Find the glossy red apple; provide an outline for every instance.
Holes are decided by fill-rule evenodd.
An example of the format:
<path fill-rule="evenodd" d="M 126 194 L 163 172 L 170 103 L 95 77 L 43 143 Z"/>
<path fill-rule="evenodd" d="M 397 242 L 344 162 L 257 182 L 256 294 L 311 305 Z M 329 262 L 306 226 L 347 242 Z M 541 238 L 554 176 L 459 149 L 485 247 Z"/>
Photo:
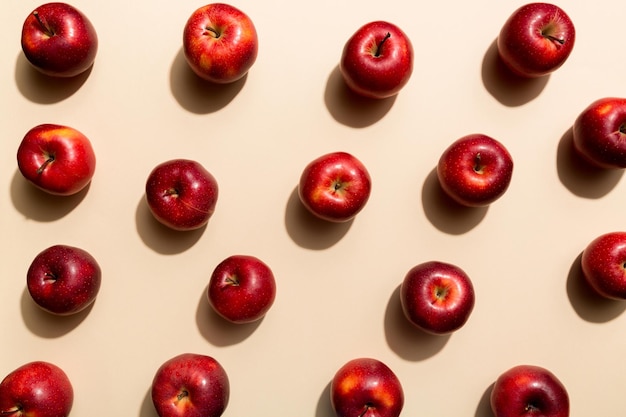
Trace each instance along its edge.
<path fill-rule="evenodd" d="M 475 294 L 472 282 L 467 274 L 458 266 L 443 262 L 435 261 L 428 261 L 415 266 L 408 271 L 402 283 L 400 293 L 401 306 L 406 317 L 413 325 L 429 333 L 436 334 L 449 334 L 463 327 L 470 316 L 475 304 Z"/>
<path fill-rule="evenodd" d="M 271 307 L 275 299 L 276 293 L 276 285 L 274 276 L 268 265 L 256 257 L 247 255 L 232 255 L 220 262 L 214 270 L 210 279 L 207 292 L 209 302 L 213 309 L 222 317 L 234 323 L 248 323 L 261 319 Z"/>
<path fill-rule="evenodd" d="M 621 169 L 626 168 L 626 98 L 606 97 L 596 100 L 584 109 L 574 122 L 573 131 L 573 140 L 574 146 L 578 153 L 595 166 L 608 169 Z"/>
<path fill-rule="evenodd" d="M 41 124 L 33 128 L 26 133 L 17 150 L 17 161 L 20 172 L 27 180 L 39 188 L 51 194 L 64 196 L 73 195 L 84 189 L 91 181 L 96 169 L 96 157 L 91 142 L 84 134 L 73 128 L 55 124 Z"/>
<path fill-rule="evenodd" d="M 404 405 L 404 392 L 400 381 L 393 371 L 385 364 L 379 360 L 371 358 L 358 358 L 349 361 L 337 371 L 331 382 L 330 391 L 332 407 L 338 417 L 398 417 Z"/>
<path fill-rule="evenodd" d="M 222 415 L 228 404 L 230 393 L 229 379 L 226 372 L 219 362 L 210 356 L 192 353 L 184 353 L 169 359 L 160 366 L 154 377 L 151 388 L 151 399 L 159 417 L 218 417 Z"/>
<path fill-rule="evenodd" d="M 197 229 L 207 224 L 214 212 L 218 197 L 218 184 L 212 174 L 196 161 L 185 159 L 174 159 L 159 164 L 151 171 L 146 182 L 145 191 L 147 203 L 151 212 L 158 221 L 170 228 L 175 230 L 184 231 Z"/>
<path fill-rule="evenodd" d="M 345 222 L 354 218 L 365 207 L 371 192 L 371 179 L 369 173 L 363 163 L 351 154 L 344 152 L 333 152 L 319 157 L 309 163 L 304 169 L 301 175 L 298 188 L 299 197 L 304 206 L 313 214 L 322 219 L 333 222 Z"/>
<path fill-rule="evenodd" d="M 569 417 L 569 396 L 564 386 L 553 373 L 542 367 L 531 365 L 518 365 L 502 373 L 497 379 L 493 387 L 490 398 L 491 406 L 495 417 Z"/>
<path fill-rule="evenodd" d="M 472 134 L 463 137 L 452 143 L 442 154 L 437 165 L 437 173 L 439 181 L 444 191 L 453 199 L 463 205 L 471 207 L 487 206 L 501 197 L 509 187 L 512 177 L 514 163 L 511 156 L 502 143 L 486 135 L 480 134 Z"/>
<path fill-rule="evenodd" d="M 221 3 L 211 3 L 199 8 L 192 13 L 185 26 L 183 36 L 183 49 L 185 57 L 190 67 L 199 77 L 215 83 L 230 83 L 240 79 L 248 72 L 255 62 L 258 54 L 258 36 L 252 20 L 242 11 L 230 5 Z"/>
<path fill-rule="evenodd" d="M 10 417 L 67 417 L 72 409 L 74 393 L 70 380 L 63 370 L 54 364 L 42 361 L 37 361 L 24 364 L 7 375 L 0 383 L 0 415 Z"/>
<path fill-rule="evenodd" d="M 534 78 L 543 76 L 555 71 L 563 65 L 572 52 L 575 42 L 576 32 L 572 20 L 561 8 L 553 4 L 536 2 L 524 5 L 518 8 L 508 19 L 503 26 L 497 39 L 497 47 L 499 55 L 506 66 L 515 74 L 522 77 Z"/>
<path fill-rule="evenodd" d="M 80 11 L 69 4 L 58 2 L 50 2 L 42 5 L 33 10 L 24 21 L 21 36 L 21 45 L 25 56 L 34 68 L 47 75 L 57 77 L 71 77 L 76 76 L 84 72 L 92 66 L 96 58 L 98 47 L 98 39 L 96 31 L 89 19 Z"/>
<path fill-rule="evenodd" d="M 410 39 L 397 25 L 384 21 L 373 21 L 362 26 L 351 36 L 345 45 L 342 54 L 339 68 L 344 79 L 349 88 L 358 94 L 369 98 L 382 99 L 396 95 L 409 82 L 413 69 L 413 49 Z"/>
<path fill-rule="evenodd" d="M 610 232 L 599 236 L 590 242 L 584 250 L 581 257 L 581 265 L 584 277 L 593 289 L 600 295 L 610 299 L 621 300 L 626 300 L 626 232 L 619 231 L 615 232 Z"/>

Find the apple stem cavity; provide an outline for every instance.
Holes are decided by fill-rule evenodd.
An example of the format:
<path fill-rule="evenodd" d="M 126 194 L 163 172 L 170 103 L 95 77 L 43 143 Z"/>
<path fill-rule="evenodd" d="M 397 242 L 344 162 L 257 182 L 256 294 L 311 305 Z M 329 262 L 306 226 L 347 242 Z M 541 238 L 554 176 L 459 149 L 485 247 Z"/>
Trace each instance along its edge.
<path fill-rule="evenodd" d="M 382 53 L 383 45 L 391 36 L 392 35 L 388 32 L 387 32 L 384 38 L 378 44 L 375 51 L 374 56 L 375 57 L 380 57 Z"/>
<path fill-rule="evenodd" d="M 56 281 L 58 279 L 56 275 L 50 272 L 46 272 L 48 273 L 45 273 L 45 280 L 48 281 Z"/>
<path fill-rule="evenodd" d="M 54 162 L 55 158 L 54 155 L 48 155 L 47 159 L 43 162 L 43 163 L 37 170 L 37 174 L 41 174 L 46 168 L 50 163 Z"/>
<path fill-rule="evenodd" d="M 54 31 L 50 28 L 50 26 L 46 24 L 39 14 L 38 11 L 34 10 L 32 14 L 34 15 L 37 21 L 40 25 L 46 34 L 47 36 L 51 37 L 55 35 Z"/>
<path fill-rule="evenodd" d="M 481 174 L 483 173 L 484 166 L 482 163 L 482 158 L 480 153 L 477 153 L 474 159 L 474 165 L 473 169 L 476 173 Z"/>

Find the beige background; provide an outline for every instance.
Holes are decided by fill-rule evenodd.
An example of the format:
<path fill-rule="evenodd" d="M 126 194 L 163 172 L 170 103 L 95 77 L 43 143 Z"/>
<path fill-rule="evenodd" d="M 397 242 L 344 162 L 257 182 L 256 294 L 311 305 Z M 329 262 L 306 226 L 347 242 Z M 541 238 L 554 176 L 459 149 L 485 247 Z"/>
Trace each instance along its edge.
<path fill-rule="evenodd" d="M 153 374 L 162 362 L 184 351 L 214 355 L 229 372 L 232 394 L 226 415 L 331 417 L 327 386 L 335 371 L 349 359 L 370 355 L 386 362 L 401 378 L 406 395 L 404 415 L 488 417 L 489 386 L 503 370 L 524 362 L 548 367 L 563 381 L 571 395 L 572 417 L 623 415 L 625 324 L 624 303 L 599 301 L 580 286 L 579 255 L 588 242 L 601 233 L 622 229 L 625 185 L 620 171 L 601 174 L 581 170 L 570 156 L 570 128 L 577 114 L 592 101 L 603 96 L 626 95 L 623 29 L 617 17 L 626 14 L 626 3 L 615 0 L 559 2 L 577 25 L 577 43 L 566 65 L 549 77 L 526 86 L 507 85 L 495 72 L 493 42 L 506 18 L 522 1 L 418 2 L 369 0 L 298 2 L 273 0 L 232 2 L 253 18 L 260 38 L 259 58 L 245 80 L 222 90 L 204 86 L 191 75 L 181 54 L 181 32 L 190 13 L 205 3 L 194 1 L 73 1 L 95 24 L 101 42 L 96 63 L 89 75 L 54 85 L 31 70 L 20 52 L 19 38 L 23 19 L 40 2 L 29 0 L 3 0 L 0 11 L 2 147 L 0 169 L 4 198 L 0 199 L 0 316 L 2 320 L 1 376 L 30 360 L 49 360 L 66 370 L 75 388 L 74 416 L 156 416 L 148 395 Z M 380 19 L 396 22 L 412 38 L 416 54 L 414 74 L 397 99 L 371 104 L 355 102 L 346 97 L 337 68 L 343 44 L 361 24 Z M 49 198 L 26 184 L 17 170 L 15 151 L 26 130 L 42 122 L 67 124 L 90 136 L 99 159 L 96 174 L 88 191 L 67 199 Z M 457 137 L 479 131 L 503 141 L 515 159 L 515 172 L 508 193 L 486 210 L 457 210 L 444 205 L 433 172 L 440 153 Z M 456 263 L 472 277 L 477 295 L 476 309 L 465 327 L 450 337 L 427 337 L 409 327 L 400 310 L 397 289 L 409 267 L 433 259 Z M 156 164 L 175 157 L 196 158 L 218 178 L 221 193 L 215 214 L 205 230 L 173 234 L 154 223 L 143 200 L 144 179 Z M 37 252 L 58 242 L 83 247 L 98 259 L 104 274 L 100 296 L 89 311 L 72 318 L 55 318 L 35 308 L 25 289 L 25 272 Z M 353 223 L 331 226 L 312 219 L 302 211 L 294 191 L 302 168 L 313 158 L 336 149 L 352 152 L 366 164 L 374 181 L 369 203 Z M 211 312 L 203 294 L 211 271 L 220 260 L 236 252 L 258 256 L 271 266 L 277 278 L 278 298 L 266 318 L 256 325 L 237 327 L 224 324 Z"/>

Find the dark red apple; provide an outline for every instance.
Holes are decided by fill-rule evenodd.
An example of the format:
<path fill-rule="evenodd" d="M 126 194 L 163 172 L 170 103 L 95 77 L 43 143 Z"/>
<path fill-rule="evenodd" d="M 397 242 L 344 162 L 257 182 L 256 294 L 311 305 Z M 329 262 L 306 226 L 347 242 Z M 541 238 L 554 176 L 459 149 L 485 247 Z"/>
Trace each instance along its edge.
<path fill-rule="evenodd" d="M 258 36 L 252 20 L 242 11 L 230 5 L 221 3 L 211 3 L 199 8 L 192 13 L 185 26 L 183 36 L 183 51 L 189 65 L 194 72 L 202 78 L 215 83 L 230 83 L 240 79 L 248 72 L 255 62 L 258 54 Z"/>
<path fill-rule="evenodd" d="M 17 150 L 17 161 L 20 172 L 27 180 L 39 188 L 51 194 L 65 196 L 76 194 L 83 189 L 90 183 L 95 172 L 96 164 L 96 157 L 90 141 L 84 134 L 73 128 L 55 124 L 41 124 L 31 129 L 26 133 Z"/>
<path fill-rule="evenodd" d="M 570 55 L 574 47 L 576 34 L 575 28 L 571 19 L 560 7 L 549 3 L 541 3 L 537 2 L 524 5 L 518 8 L 508 19 L 503 26 L 497 39 L 497 47 L 499 55 L 506 66 L 515 74 L 522 77 L 533 78 L 540 77 L 553 72 L 562 66 Z"/>
<path fill-rule="evenodd" d="M 349 153 L 343 152 L 333 152 L 319 157 L 309 163 L 304 169 L 301 175 L 298 188 L 299 197 L 304 206 L 313 214 L 322 219 L 333 222 L 345 222 L 354 218 L 365 207 L 371 192 L 371 179 L 369 173 L 361 161 Z"/>
<path fill-rule="evenodd" d="M 509 187 L 512 177 L 514 163 L 511 156 L 502 143 L 484 134 L 472 134 L 463 137 L 452 143 L 442 154 L 437 165 L 437 173 L 439 181 L 444 191 L 453 199 L 463 205 L 471 207 L 487 206 L 501 197 Z"/>
<path fill-rule="evenodd" d="M 207 292 L 209 302 L 213 309 L 222 317 L 234 323 L 248 323 L 261 319 L 271 307 L 275 299 L 276 293 L 276 285 L 274 276 L 269 266 L 259 259 L 248 255 L 232 255 L 220 262 L 214 270 L 210 279 Z"/>
<path fill-rule="evenodd" d="M 610 299 L 621 300 L 626 300 L 626 232 L 619 231 L 617 232 L 610 232 L 599 236 L 590 242 L 584 250 L 581 257 L 581 265 L 585 279 L 596 292 L 602 296 Z"/>
<path fill-rule="evenodd" d="M 95 60 L 98 48 L 98 39 L 96 31 L 89 19 L 80 11 L 69 4 L 58 2 L 51 2 L 39 6 L 28 15 L 23 24 L 21 39 L 22 50 L 28 61 L 38 70 L 47 75 L 57 77 L 74 77 L 84 72 L 92 66 Z"/>
<path fill-rule="evenodd" d="M 573 139 L 574 147 L 582 157 L 597 167 L 608 169 L 621 169 L 626 168 L 626 99 L 615 97 L 606 97 L 596 100 L 584 109 L 574 122 L 573 131 Z"/>
<path fill-rule="evenodd" d="M 230 393 L 230 387 L 228 377 L 224 369 L 218 361 L 209 356 L 192 353 L 184 353 L 169 359 L 160 366 L 154 377 L 151 388 L 151 399 L 159 417 L 218 417 L 222 415 L 228 404 Z"/>
<path fill-rule="evenodd" d="M 458 266 L 443 262 L 435 261 L 429 261 L 415 266 L 408 271 L 401 285 L 400 298 L 403 311 L 408 320 L 420 329 L 433 334 L 449 334 L 463 327 L 470 316 L 475 304 L 475 294 L 472 282 L 467 274 Z"/>
<path fill-rule="evenodd" d="M 84 249 L 66 245 L 54 245 L 40 252 L 33 260 L 27 272 L 27 286 L 29 293 L 36 304 L 48 312 L 59 315 L 68 315 L 77 313 L 85 309 L 95 301 L 101 285 L 101 269 L 95 258 Z"/>
<path fill-rule="evenodd" d="M 385 364 L 379 360 L 371 358 L 358 358 L 349 361 L 337 371 L 331 382 L 330 390 L 332 407 L 338 417 L 398 417 L 404 405 L 404 392 L 400 381 L 393 371 Z"/>
<path fill-rule="evenodd" d="M 358 94 L 369 98 L 382 99 L 396 95 L 409 82 L 413 69 L 413 49 L 410 39 L 397 25 L 384 21 L 373 21 L 362 26 L 351 36 L 345 45 L 342 54 L 339 68 L 344 79 L 349 88 Z"/>
<path fill-rule="evenodd" d="M 497 379 L 493 387 L 490 398 L 492 410 L 496 417 L 569 417 L 569 396 L 564 386 L 553 373 L 542 367 L 531 365 L 518 365 L 502 373 Z"/>
<path fill-rule="evenodd" d="M 214 212 L 218 197 L 218 184 L 212 174 L 196 161 L 185 159 L 174 159 L 159 164 L 151 171 L 146 182 L 145 191 L 148 207 L 157 220 L 168 227 L 175 230 L 184 231 L 197 229 L 207 224 Z"/>
<path fill-rule="evenodd" d="M 10 417 L 68 417 L 73 406 L 74 392 L 70 380 L 64 371 L 54 364 L 42 361 L 36 361 L 24 364 L 7 375 L 0 383 L 0 415 Z"/>

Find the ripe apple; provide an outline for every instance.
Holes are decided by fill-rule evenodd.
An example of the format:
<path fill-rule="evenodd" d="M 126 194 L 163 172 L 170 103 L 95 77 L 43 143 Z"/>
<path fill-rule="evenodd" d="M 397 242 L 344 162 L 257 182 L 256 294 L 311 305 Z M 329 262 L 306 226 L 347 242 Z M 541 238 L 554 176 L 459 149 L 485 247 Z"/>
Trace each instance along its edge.
<path fill-rule="evenodd" d="M 218 417 L 222 415 L 228 404 L 230 392 L 228 376 L 220 363 L 210 356 L 192 353 L 183 353 L 168 360 L 161 365 L 154 376 L 151 388 L 151 396 L 153 404 L 159 417 Z"/>
<path fill-rule="evenodd" d="M 207 224 L 214 212 L 218 197 L 218 185 L 212 174 L 196 161 L 185 159 L 173 159 L 157 165 L 148 176 L 145 189 L 147 203 L 151 212 L 158 221 L 172 229 L 182 231 L 197 229 Z"/>
<path fill-rule="evenodd" d="M 17 161 L 20 172 L 27 180 L 42 190 L 55 195 L 66 196 L 78 193 L 90 183 L 95 172 L 96 164 L 96 157 L 90 141 L 84 134 L 73 128 L 55 124 L 42 124 L 32 128 L 26 133 L 17 150 Z"/>
<path fill-rule="evenodd" d="M 74 395 L 73 388 L 69 379 L 64 371 L 54 364 L 42 361 L 37 361 L 24 364 L 7 375 L 0 383 L 0 415 L 15 417 L 29 416 L 36 417 L 67 417 L 72 409 Z"/>
<path fill-rule="evenodd" d="M 626 168 L 626 98 L 606 97 L 596 100 L 584 109 L 574 122 L 573 131 L 573 139 L 574 147 L 580 155 L 594 165 L 601 168 L 612 169 L 621 169 Z"/>
<path fill-rule="evenodd" d="M 363 163 L 351 154 L 344 152 L 333 152 L 321 156 L 310 162 L 304 169 L 301 175 L 298 188 L 299 197 L 304 206 L 313 214 L 322 219 L 333 222 L 345 222 L 351 220 L 363 209 L 369 198 L 371 190 L 371 178 Z"/>
<path fill-rule="evenodd" d="M 493 387 L 490 398 L 491 407 L 495 417 L 531 417 L 535 416 L 550 417 L 569 417 L 569 396 L 564 386 L 553 373 L 542 367 L 531 365 L 518 365 L 502 373 L 497 379 Z"/>
<path fill-rule="evenodd" d="M 222 317 L 234 323 L 247 323 L 259 320 L 265 315 L 274 302 L 276 294 L 276 285 L 274 276 L 269 266 L 259 259 L 248 255 L 233 255 L 220 262 L 214 270 L 210 279 L 207 292 L 209 302 L 213 309 Z"/>
<path fill-rule="evenodd" d="M 349 361 L 340 368 L 332 379 L 330 388 L 331 402 L 332 407 L 338 417 L 399 417 L 404 404 L 404 393 L 399 379 L 387 365 L 377 359 L 369 358 L 357 358 Z"/>
<path fill-rule="evenodd" d="M 32 66 L 44 74 L 56 77 L 74 77 L 84 72 L 93 65 L 98 49 L 98 38 L 94 27 L 87 17 L 80 11 L 71 5 L 59 2 L 52 2 L 41 5 L 30 13 L 24 21 L 21 36 L 21 45 L 25 56 Z"/>
<path fill-rule="evenodd" d="M 453 199 L 463 205 L 471 207 L 487 206 L 502 196 L 509 187 L 513 170 L 513 160 L 507 149 L 498 141 L 488 136 L 481 134 L 472 134 L 460 138 L 451 144 L 442 154 L 437 165 L 437 173 L 439 181 L 444 191 Z"/>
<path fill-rule="evenodd" d="M 59 315 L 69 315 L 82 311 L 95 301 L 101 285 L 101 269 L 95 258 L 85 250 L 67 245 L 54 245 L 40 252 L 33 260 L 27 272 L 27 288 L 32 298 L 38 306 L 51 313 Z"/>
<path fill-rule="evenodd" d="M 510 16 L 501 29 L 497 41 L 497 47 L 499 55 L 505 65 L 516 75 L 527 78 L 534 78 L 543 76 L 555 71 L 564 64 L 572 51 L 575 43 L 575 28 L 569 16 L 560 8 L 552 4 L 536 2 L 524 5 L 520 7 Z"/>
<path fill-rule="evenodd" d="M 622 300 L 626 300 L 626 232 L 619 231 L 606 233 L 597 237 L 589 243 L 582 253 L 581 260 L 581 265 L 585 279 L 597 293 L 609 299 Z"/>
<path fill-rule="evenodd" d="M 230 5 L 221 3 L 212 3 L 199 8 L 192 13 L 184 27 L 183 40 L 183 52 L 190 67 L 199 77 L 215 83 L 230 83 L 240 79 L 248 72 L 256 60 L 258 52 L 258 36 L 252 20 L 242 11 Z"/>
<path fill-rule="evenodd" d="M 366 24 L 359 28 L 349 39 L 345 45 L 342 54 L 339 68 L 344 79 L 349 88 L 358 94 L 369 98 L 380 99 L 396 95 L 408 82 L 413 70 L 413 49 L 410 39 L 400 28 L 391 23 L 383 21 L 375 21 Z"/>
<path fill-rule="evenodd" d="M 474 307 L 475 295 L 472 283 L 468 275 L 459 267 L 445 262 L 429 261 L 415 266 L 409 270 L 402 283 L 400 293 L 402 310 L 407 318 L 412 324 L 425 331 L 434 334 L 449 334 L 461 328 L 467 321 Z"/>

